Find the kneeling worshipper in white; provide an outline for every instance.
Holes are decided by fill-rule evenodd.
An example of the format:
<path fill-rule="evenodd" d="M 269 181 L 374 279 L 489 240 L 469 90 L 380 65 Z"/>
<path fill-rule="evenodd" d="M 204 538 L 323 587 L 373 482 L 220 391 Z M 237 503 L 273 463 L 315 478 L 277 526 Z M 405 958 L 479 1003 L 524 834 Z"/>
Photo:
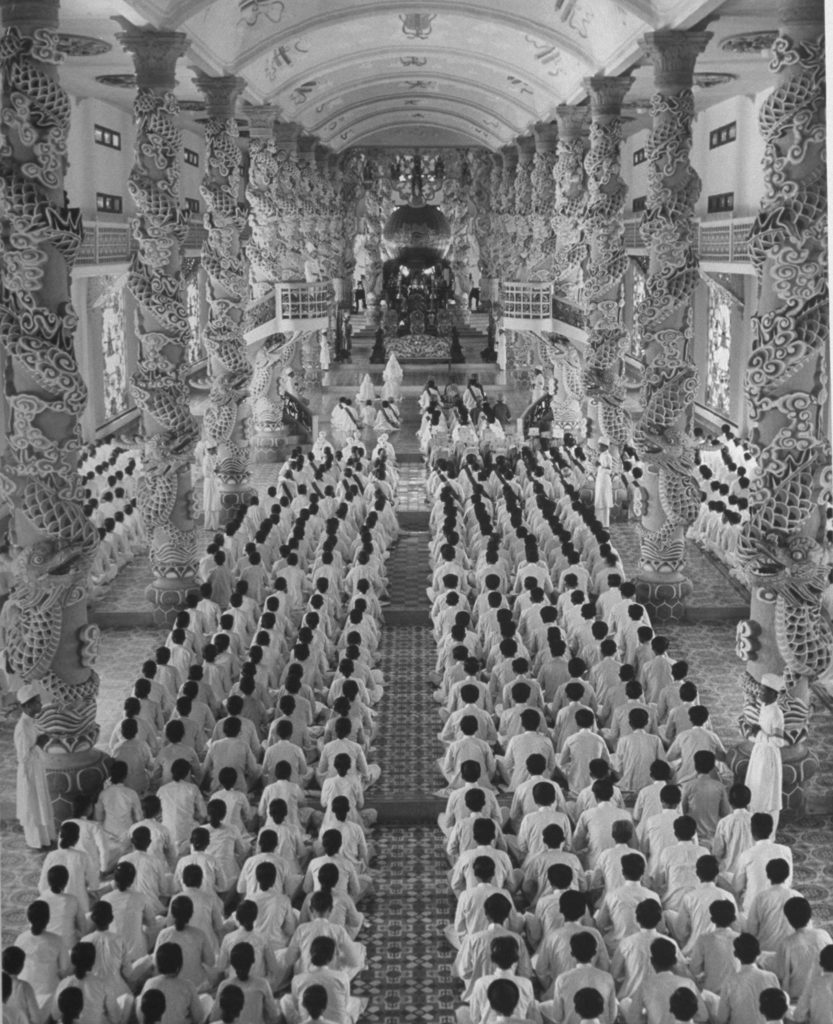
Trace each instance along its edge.
<path fill-rule="evenodd" d="M 399 430 L 401 425 L 400 415 L 395 403 L 391 401 L 383 400 L 380 408 L 375 420 L 373 429 L 377 432 L 382 433 L 387 433 Z"/>
<path fill-rule="evenodd" d="M 346 439 L 361 430 L 361 423 L 348 398 L 342 397 L 332 411 L 330 419 L 331 433 L 336 444 L 343 444 Z"/>
<path fill-rule="evenodd" d="M 35 684 L 26 684 L 17 691 L 17 697 L 22 713 L 15 727 L 14 742 L 18 764 L 17 773 L 17 817 L 23 829 L 25 842 L 31 848 L 38 849 L 51 846 L 57 836 L 47 781 L 44 748 L 48 736 L 38 730 L 37 720 L 42 710 L 41 692 Z"/>

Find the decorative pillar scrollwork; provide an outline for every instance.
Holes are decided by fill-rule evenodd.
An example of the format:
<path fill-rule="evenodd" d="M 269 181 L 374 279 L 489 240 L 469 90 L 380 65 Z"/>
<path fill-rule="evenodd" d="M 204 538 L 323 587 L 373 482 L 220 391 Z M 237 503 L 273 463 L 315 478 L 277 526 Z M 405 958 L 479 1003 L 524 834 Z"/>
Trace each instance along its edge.
<path fill-rule="evenodd" d="M 553 261 L 555 250 L 555 237 L 549 226 L 555 199 L 555 184 L 553 174 L 555 164 L 557 141 L 557 125 L 553 123 L 540 123 L 534 127 L 534 139 L 535 151 L 531 179 L 532 192 L 531 205 L 531 220 L 529 241 L 530 251 L 527 262 L 530 281 L 551 281 Z"/>
<path fill-rule="evenodd" d="M 242 246 L 242 237 L 247 225 L 247 209 L 240 200 L 242 155 L 237 141 L 238 133 L 235 111 L 236 100 L 245 86 L 245 80 L 231 76 L 213 77 L 197 72 L 194 82 L 205 97 L 208 121 L 205 128 L 206 148 L 205 171 L 200 191 L 206 206 L 205 223 L 207 231 L 202 250 L 202 266 L 207 276 L 208 316 L 204 335 L 211 385 L 203 425 L 203 442 L 207 447 L 216 449 L 214 468 L 219 490 L 221 523 L 249 496 L 250 459 L 247 425 L 250 414 L 248 391 L 252 371 L 243 337 L 243 318 L 248 295 L 248 266 Z"/>
<path fill-rule="evenodd" d="M 7 668 L 14 682 L 38 685 L 44 706 L 37 729 L 49 737 L 45 749 L 48 778 L 55 816 L 60 820 L 72 814 L 72 799 L 82 789 L 95 788 L 103 779 L 102 753 L 93 748 L 99 732 L 95 719 L 99 680 L 94 668 L 100 631 L 87 620 L 88 573 L 98 545 L 97 532 L 83 511 L 83 490 L 77 467 L 81 436 L 78 422 L 87 404 L 87 390 L 77 364 L 73 340 L 78 320 L 70 300 L 70 274 L 82 237 L 80 212 L 67 206 L 63 185 L 71 102 L 59 81 L 58 0 L 0 1 L 0 79 L 3 83 L 0 116 L 0 341 L 4 362 L 7 444 L 0 473 L 0 534 L 9 540 L 13 589 L 4 607 L 2 627 Z"/>
<path fill-rule="evenodd" d="M 819 763 L 804 743 L 808 729 L 810 684 L 829 669 L 833 647 L 833 627 L 821 604 L 830 560 L 831 457 L 829 403 L 830 374 L 826 172 L 824 6 L 822 0 L 779 3 L 780 32 L 773 45 L 770 66 L 776 85 L 760 110 L 760 128 L 764 141 L 765 196 L 750 236 L 749 251 L 760 281 L 759 307 L 753 319 L 753 342 L 744 380 L 750 444 L 758 463 L 749 491 L 749 516 L 738 543 L 738 557 L 751 591 L 750 619 L 738 626 L 738 655 L 745 661 L 743 730 L 749 734 L 758 721 L 762 675 L 771 672 L 783 677 L 787 688 L 780 698 L 789 745 L 782 749 L 784 809 L 797 812 L 804 808 L 804 784 L 815 772 Z M 748 756 L 748 743 L 740 748 L 735 764 L 739 768 Z"/>
<path fill-rule="evenodd" d="M 191 469 L 199 429 L 189 407 L 189 387 L 186 379 L 188 326 L 181 275 L 182 253 L 189 215 L 180 204 L 181 133 L 175 123 L 180 109 L 174 95 L 176 62 L 188 48 L 185 34 L 135 26 L 122 17 L 115 18 L 124 30 L 116 38 L 133 57 L 138 87 L 133 109 L 136 125 L 135 161 L 128 180 L 128 190 L 138 210 L 131 229 L 138 246 L 129 266 L 128 287 L 136 303 L 136 331 L 141 347 L 140 359 L 130 383 L 131 392 L 143 415 L 142 473 L 137 487 L 138 505 L 149 537 L 150 563 L 155 578 L 145 592 L 160 622 L 167 621 L 196 585 L 197 556 Z"/>
<path fill-rule="evenodd" d="M 694 245 L 694 206 L 700 192 L 700 179 L 690 164 L 691 130 L 694 113 L 692 86 L 695 61 L 712 36 L 703 32 L 665 31 L 647 34 L 645 44 L 654 66 L 656 92 L 652 98 L 652 129 L 648 146 L 648 194 L 640 231 L 649 249 L 649 266 L 645 298 L 636 314 L 644 345 L 643 412 L 635 433 L 636 446 L 644 465 L 640 563 L 636 593 L 657 621 L 681 618 L 692 586 L 683 571 L 685 564 L 685 533 L 700 509 L 699 485 L 692 475 L 694 460 L 689 426 L 699 377 L 692 358 L 691 306 L 699 265 Z"/>
<path fill-rule="evenodd" d="M 629 77 L 597 77 L 585 80 L 591 104 L 590 146 L 584 162 L 587 178 L 587 201 L 584 219 L 587 254 L 584 270 L 584 292 L 588 329 L 588 350 L 585 361 L 584 380 L 588 400 L 598 403 L 598 432 L 610 438 L 612 456 L 617 460 L 622 446 L 629 443 L 632 437 L 631 418 L 623 407 L 625 391 L 621 378 L 621 359 L 627 342 L 619 310 L 619 291 L 627 264 L 624 242 L 623 210 L 627 188 L 621 175 L 620 158 L 622 138 L 621 102 L 634 80 Z"/>
<path fill-rule="evenodd" d="M 582 235 L 586 194 L 584 168 L 584 156 L 587 146 L 587 109 L 559 105 L 556 112 L 559 133 L 556 165 L 554 170 L 555 186 L 555 200 L 553 220 L 557 241 L 554 273 L 557 289 L 576 300 L 580 287 L 580 270 L 586 251 Z"/>

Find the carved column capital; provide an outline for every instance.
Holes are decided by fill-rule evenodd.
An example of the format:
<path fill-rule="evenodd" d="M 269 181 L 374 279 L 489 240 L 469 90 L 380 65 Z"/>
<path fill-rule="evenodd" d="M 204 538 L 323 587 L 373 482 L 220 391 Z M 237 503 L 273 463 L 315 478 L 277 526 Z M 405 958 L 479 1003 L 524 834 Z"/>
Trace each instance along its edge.
<path fill-rule="evenodd" d="M 315 136 L 302 133 L 298 136 L 297 145 L 298 158 L 301 162 L 312 165 L 315 160 L 315 151 L 318 141 Z"/>
<path fill-rule="evenodd" d="M 277 106 L 268 104 L 260 106 L 245 108 L 245 116 L 249 119 L 250 139 L 270 140 L 274 138 L 275 125 L 279 110 Z"/>
<path fill-rule="evenodd" d="M 556 116 L 560 141 L 568 142 L 587 137 L 589 130 L 589 122 L 588 118 L 589 108 L 585 107 L 575 107 L 567 105 L 561 105 L 556 108 Z"/>
<path fill-rule="evenodd" d="M 529 134 L 525 136 L 519 136 L 516 143 L 519 163 L 525 166 L 532 163 L 536 149 L 536 145 L 535 138 Z"/>
<path fill-rule="evenodd" d="M 519 159 L 519 153 L 515 146 L 511 144 L 501 147 L 500 152 L 502 163 L 501 165 L 504 170 L 512 172 L 517 167 Z"/>
<path fill-rule="evenodd" d="M 234 119 L 237 100 L 246 86 L 246 80 L 236 76 L 211 76 L 197 69 L 193 69 L 195 73 L 193 80 L 196 86 L 206 99 L 206 112 L 209 120 L 227 121 Z"/>
<path fill-rule="evenodd" d="M 622 103 L 625 96 L 634 82 L 634 78 L 630 76 L 609 77 L 605 76 L 596 76 L 583 79 L 589 96 L 592 116 L 618 116 L 621 112 Z"/>
<path fill-rule="evenodd" d="M 60 0 L 0 0 L 0 22 L 3 28 L 17 27 L 25 35 L 30 35 L 34 29 L 46 29 L 57 30 L 59 22 L 59 8 Z"/>
<path fill-rule="evenodd" d="M 276 122 L 274 126 L 274 138 L 278 149 L 290 153 L 298 153 L 299 149 L 299 142 L 303 130 L 300 124 L 293 122 L 286 123 Z"/>
<path fill-rule="evenodd" d="M 553 153 L 556 151 L 558 136 L 558 124 L 554 122 L 540 122 L 535 125 L 533 129 L 536 152 L 540 154 Z"/>
<path fill-rule="evenodd" d="M 654 84 L 658 89 L 677 90 L 692 88 L 694 69 L 697 57 L 703 52 L 714 34 L 707 32 L 692 32 L 676 30 L 664 30 L 646 34 L 643 39 L 647 54 L 654 66 Z"/>
<path fill-rule="evenodd" d="M 172 91 L 177 83 L 175 72 L 177 60 L 185 54 L 189 45 L 186 33 L 155 29 L 151 26 L 136 26 L 122 16 L 114 16 L 113 20 L 118 22 L 124 30 L 116 36 L 123 49 L 132 56 L 136 73 L 138 88 L 147 88 L 157 90 Z"/>

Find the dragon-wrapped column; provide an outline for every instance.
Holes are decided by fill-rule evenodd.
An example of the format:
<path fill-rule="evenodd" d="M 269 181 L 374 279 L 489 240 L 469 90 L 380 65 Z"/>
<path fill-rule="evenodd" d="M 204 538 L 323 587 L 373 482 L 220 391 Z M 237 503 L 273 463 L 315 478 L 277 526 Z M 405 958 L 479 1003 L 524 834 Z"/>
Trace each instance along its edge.
<path fill-rule="evenodd" d="M 645 299 L 636 313 L 644 344 L 644 365 L 641 401 L 643 411 L 635 432 L 636 447 L 643 463 L 640 561 L 637 579 L 637 596 L 657 622 L 683 619 L 692 584 L 685 574 L 685 533 L 700 508 L 699 486 L 693 475 L 694 452 L 690 430 L 698 379 L 692 352 L 692 295 L 698 280 L 698 260 L 694 244 L 694 206 L 700 192 L 700 180 L 690 163 L 694 106 L 692 87 L 695 62 L 712 35 L 703 32 L 664 31 L 647 34 L 644 42 L 654 65 L 655 93 L 652 98 L 652 128 L 648 148 L 648 188 L 645 212 L 640 229 L 650 253 Z"/>
<path fill-rule="evenodd" d="M 762 677 L 771 672 L 785 681 L 779 700 L 784 716 L 787 745 L 782 748 L 784 812 L 804 811 L 806 783 L 819 766 L 807 744 L 810 686 L 830 670 L 833 630 L 822 603 L 831 557 L 831 450 L 829 404 L 830 369 L 825 138 L 824 0 L 793 0 L 779 4 L 780 33 L 773 44 L 770 67 L 775 77 L 774 89 L 761 108 L 759 118 L 764 144 L 764 197 L 750 236 L 749 252 L 760 281 L 759 305 L 753 320 L 753 342 L 744 380 L 749 443 L 757 462 L 749 493 L 749 517 L 739 539 L 738 554 L 751 594 L 750 618 L 738 626 L 738 655 L 745 661 L 743 732 L 751 736 L 758 721 Z M 742 773 L 750 754 L 748 741 L 736 750 L 732 765 Z"/>
<path fill-rule="evenodd" d="M 79 211 L 65 205 L 64 176 L 71 105 L 59 79 L 58 0 L 0 0 L 0 77 L 2 81 L 0 119 L 0 342 L 4 363 L 7 434 L 0 470 L 0 534 L 8 543 L 13 588 L 3 609 L 2 629 L 6 668 L 13 686 L 34 685 L 39 689 L 43 708 L 37 719 L 37 732 L 46 736 L 44 752 L 55 820 L 72 816 L 72 801 L 79 792 L 96 790 L 103 779 L 102 752 L 97 749 L 96 700 L 99 680 L 93 668 L 100 632 L 87 618 L 87 576 L 98 545 L 97 532 L 83 510 L 83 486 L 78 473 L 79 419 L 87 404 L 87 391 L 75 357 L 74 340 L 77 318 L 70 302 L 70 273 L 83 235 Z"/>
<path fill-rule="evenodd" d="M 203 420 L 203 442 L 209 450 L 215 449 L 214 469 L 220 497 L 220 521 L 224 522 L 251 493 L 249 446 L 247 430 L 250 419 L 249 388 L 252 370 L 243 336 L 243 319 L 248 293 L 248 266 L 240 239 L 247 226 L 247 208 L 240 200 L 242 155 L 239 147 L 235 108 L 236 101 L 245 85 L 244 80 L 233 76 L 213 77 L 198 73 L 193 80 L 205 97 L 208 121 L 205 128 L 206 161 L 201 194 L 206 205 L 205 224 L 207 230 L 202 249 L 202 266 L 207 275 L 208 297 L 208 316 L 204 337 L 209 363 L 210 388 L 208 405 Z"/>
<path fill-rule="evenodd" d="M 555 202 L 553 212 L 553 225 L 557 239 L 556 243 L 554 275 L 556 290 L 576 301 L 580 289 L 581 279 L 580 271 L 586 252 L 583 236 L 583 221 L 586 198 L 584 158 L 587 147 L 588 129 L 586 108 L 563 105 L 555 109 L 558 128 L 557 158 L 553 174 L 555 179 Z"/>
<path fill-rule="evenodd" d="M 609 437 L 612 457 L 617 461 L 622 447 L 632 440 L 631 418 L 623 407 L 624 387 L 621 378 L 621 362 L 626 340 L 619 309 L 619 291 L 627 264 L 624 242 L 623 208 L 627 189 L 621 174 L 620 160 L 623 122 L 621 115 L 622 102 L 633 81 L 630 77 L 596 77 L 585 79 L 591 105 L 590 146 L 584 162 L 587 178 L 587 199 L 584 222 L 587 245 L 587 257 L 584 268 L 584 294 L 588 333 L 588 349 L 585 360 L 584 381 L 587 398 L 597 406 L 596 417 L 598 433 Z"/>
<path fill-rule="evenodd" d="M 185 34 L 136 26 L 119 16 L 124 31 L 117 36 L 121 44 L 133 57 L 137 80 L 137 93 L 133 108 L 136 125 L 135 161 L 128 179 L 128 190 L 138 210 L 131 227 L 137 244 L 128 272 L 128 286 L 136 304 L 136 331 L 141 347 L 139 362 L 130 383 L 130 390 L 142 414 L 142 470 L 137 489 L 139 508 L 149 539 L 150 564 L 154 579 L 145 591 L 160 624 L 169 620 L 196 585 L 197 554 L 191 470 L 199 428 L 189 409 L 189 387 L 186 379 L 188 323 L 180 264 L 189 215 L 180 205 L 180 164 L 182 140 L 176 121 L 180 109 L 174 94 L 176 61 L 187 49 Z"/>

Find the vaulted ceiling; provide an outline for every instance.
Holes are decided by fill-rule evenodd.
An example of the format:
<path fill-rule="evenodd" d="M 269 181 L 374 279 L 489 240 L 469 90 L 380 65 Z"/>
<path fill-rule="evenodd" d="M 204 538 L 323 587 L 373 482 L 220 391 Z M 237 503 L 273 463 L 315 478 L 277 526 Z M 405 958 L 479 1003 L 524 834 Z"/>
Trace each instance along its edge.
<path fill-rule="evenodd" d="M 594 74 L 636 74 L 630 97 L 633 118 L 641 117 L 651 92 L 651 69 L 645 64 L 641 42 L 644 33 L 660 28 L 688 28 L 708 20 L 715 37 L 698 64 L 700 105 L 739 92 L 752 93 L 768 84 L 766 61 L 756 46 L 725 47 L 735 36 L 764 32 L 775 28 L 772 0 L 510 0 L 447 0 L 410 6 L 396 0 L 62 0 L 61 30 L 101 40 L 102 53 L 83 55 L 83 43 L 62 70 L 67 86 L 75 95 L 96 95 L 128 105 L 132 93 L 114 88 L 113 81 L 130 86 L 131 61 L 116 42 L 113 15 L 187 33 L 191 49 L 179 67 L 179 90 L 189 115 L 199 118 L 199 97 L 187 68 L 196 67 L 211 74 L 234 74 L 246 79 L 245 103 L 277 105 L 281 121 L 293 121 L 336 151 L 359 144 L 480 145 L 496 148 L 529 131 L 536 122 L 551 120 L 559 103 L 579 103 L 585 95 L 583 79 Z"/>

